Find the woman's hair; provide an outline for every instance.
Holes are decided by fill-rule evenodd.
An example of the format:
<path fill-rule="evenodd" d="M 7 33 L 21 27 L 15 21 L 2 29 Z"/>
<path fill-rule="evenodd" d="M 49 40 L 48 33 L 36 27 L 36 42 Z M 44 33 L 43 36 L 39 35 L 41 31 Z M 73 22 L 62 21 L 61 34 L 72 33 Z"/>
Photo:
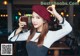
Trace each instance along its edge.
<path fill-rule="evenodd" d="M 38 46 L 42 46 L 44 39 L 48 31 L 48 22 L 50 22 L 50 14 L 44 6 L 40 5 L 33 5 L 32 7 L 32 11 L 36 12 L 36 13 L 42 17 L 42 18 L 47 22 L 43 23 L 43 27 L 41 33 L 37 38 L 38 40 L 37 44 Z M 30 34 L 27 41 L 28 42 L 33 38 L 35 34 L 37 29 L 35 29 L 32 25 L 32 28 L 30 32 Z M 36 8 L 37 8 L 37 9 L 36 10 Z"/>
<path fill-rule="evenodd" d="M 43 25 L 42 31 L 40 35 L 37 37 L 38 39 L 37 45 L 40 46 L 42 46 L 44 39 L 48 31 L 48 23 L 46 21 Z M 31 29 L 32 28 L 30 31 L 30 34 L 27 41 L 28 42 L 33 38 L 36 32 L 36 30 L 32 25 Z"/>

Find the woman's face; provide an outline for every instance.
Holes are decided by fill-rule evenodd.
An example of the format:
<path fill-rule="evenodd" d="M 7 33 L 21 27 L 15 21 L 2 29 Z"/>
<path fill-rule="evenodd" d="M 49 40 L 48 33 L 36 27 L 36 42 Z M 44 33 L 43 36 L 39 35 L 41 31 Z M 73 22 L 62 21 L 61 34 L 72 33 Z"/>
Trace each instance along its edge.
<path fill-rule="evenodd" d="M 38 28 L 42 27 L 44 22 L 43 18 L 39 16 L 36 12 L 33 12 L 32 15 L 32 23 L 34 27 L 34 28 Z"/>

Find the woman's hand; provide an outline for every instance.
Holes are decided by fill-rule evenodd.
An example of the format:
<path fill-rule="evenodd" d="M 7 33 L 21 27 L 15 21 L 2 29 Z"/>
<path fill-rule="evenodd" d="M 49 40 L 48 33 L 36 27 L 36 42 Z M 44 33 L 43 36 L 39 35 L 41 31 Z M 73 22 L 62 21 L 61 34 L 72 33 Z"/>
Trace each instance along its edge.
<path fill-rule="evenodd" d="M 19 26 L 17 30 L 16 31 L 16 35 L 20 33 L 23 29 L 24 25 L 26 25 L 26 22 L 21 21 L 21 16 L 19 19 Z"/>
<path fill-rule="evenodd" d="M 55 10 L 55 5 L 52 5 L 47 7 L 48 12 L 49 12 L 53 15 L 55 13 L 56 9 Z"/>
<path fill-rule="evenodd" d="M 26 26 L 26 22 L 22 21 L 21 20 L 21 16 L 19 19 L 19 28 L 23 28 L 24 26 L 25 24 Z"/>
<path fill-rule="evenodd" d="M 56 5 L 52 5 L 47 7 L 48 12 L 49 12 L 56 17 L 59 21 L 60 22 L 64 21 L 63 20 L 62 16 L 56 11 L 55 6 Z"/>

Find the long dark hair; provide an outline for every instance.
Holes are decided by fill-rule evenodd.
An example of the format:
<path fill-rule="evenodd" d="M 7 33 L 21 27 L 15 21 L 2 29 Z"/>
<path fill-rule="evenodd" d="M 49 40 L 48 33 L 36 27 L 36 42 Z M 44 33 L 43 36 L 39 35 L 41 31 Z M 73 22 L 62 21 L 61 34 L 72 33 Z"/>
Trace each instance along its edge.
<path fill-rule="evenodd" d="M 40 35 L 37 37 L 38 39 L 37 45 L 40 46 L 42 46 L 44 39 L 48 31 L 48 23 L 46 21 L 43 25 L 42 31 Z M 32 29 L 30 30 L 30 34 L 27 41 L 28 42 L 32 39 L 36 32 L 36 30 L 32 25 Z"/>

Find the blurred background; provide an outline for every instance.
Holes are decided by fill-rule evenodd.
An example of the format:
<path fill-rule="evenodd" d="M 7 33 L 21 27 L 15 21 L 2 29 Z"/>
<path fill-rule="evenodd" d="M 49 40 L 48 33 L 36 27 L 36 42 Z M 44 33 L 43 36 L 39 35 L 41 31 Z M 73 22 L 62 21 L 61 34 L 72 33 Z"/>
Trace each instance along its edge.
<path fill-rule="evenodd" d="M 41 4 L 41 2 L 68 2 L 66 3 L 72 2 L 77 3 L 79 4 L 71 5 L 56 5 L 56 8 L 59 13 L 60 14 L 64 17 L 65 17 L 68 22 L 70 23 L 73 28 L 73 31 L 64 38 L 58 41 L 63 41 L 61 42 L 65 41 L 69 44 L 71 42 L 73 38 L 75 40 L 72 42 L 76 42 L 76 43 L 78 47 L 78 49 L 76 51 L 77 51 L 77 55 L 79 55 L 80 53 L 79 54 L 80 46 L 80 0 L 0 0 L 0 45 L 2 43 L 6 43 L 7 41 L 7 39 L 11 32 L 18 27 L 18 21 L 19 17 L 24 15 L 28 17 L 29 28 L 31 26 L 30 22 L 31 24 L 31 15 L 32 17 L 31 13 L 32 13 L 31 9 L 32 5 L 37 4 Z M 68 40 L 70 39 L 70 41 L 69 43 L 69 41 L 68 42 L 65 40 Z M 71 56 L 74 52 L 75 54 L 75 52 L 74 50 L 72 54 L 70 54 Z M 68 36 L 69 39 L 67 39 Z M 70 52 L 72 52 L 71 49 Z M 47 6 L 49 5 L 44 5 Z M 66 50 L 65 53 L 67 52 Z M 61 54 L 64 52 L 60 51 L 63 52 Z"/>

